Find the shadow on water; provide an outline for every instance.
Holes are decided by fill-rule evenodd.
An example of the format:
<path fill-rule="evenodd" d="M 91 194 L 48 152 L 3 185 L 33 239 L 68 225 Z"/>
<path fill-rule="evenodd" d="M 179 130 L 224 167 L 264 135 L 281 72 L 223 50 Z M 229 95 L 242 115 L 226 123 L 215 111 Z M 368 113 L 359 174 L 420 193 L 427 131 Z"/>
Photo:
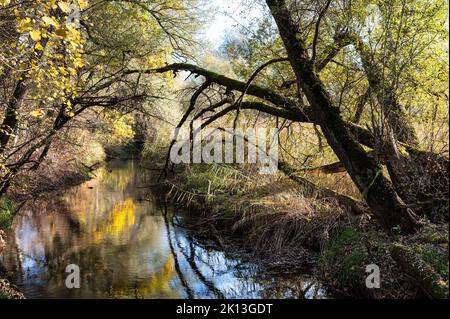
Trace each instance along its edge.
<path fill-rule="evenodd" d="M 324 290 L 308 277 L 287 278 L 263 275 L 256 265 L 237 258 L 229 258 L 224 252 L 208 248 L 198 242 L 185 230 L 176 226 L 173 222 L 174 216 L 183 219 L 183 214 L 176 211 L 172 206 L 145 199 L 149 197 L 148 191 L 142 186 L 151 184 L 155 179 L 151 171 L 140 169 L 135 161 L 114 161 L 98 171 L 96 178 L 79 186 L 35 202 L 26 204 L 15 218 L 9 236 L 7 249 L 0 258 L 2 263 L 15 274 L 14 281 L 28 298 L 296 298 L 324 298 Z M 66 266 L 74 263 L 80 267 L 80 289 L 69 289 L 65 286 Z"/>

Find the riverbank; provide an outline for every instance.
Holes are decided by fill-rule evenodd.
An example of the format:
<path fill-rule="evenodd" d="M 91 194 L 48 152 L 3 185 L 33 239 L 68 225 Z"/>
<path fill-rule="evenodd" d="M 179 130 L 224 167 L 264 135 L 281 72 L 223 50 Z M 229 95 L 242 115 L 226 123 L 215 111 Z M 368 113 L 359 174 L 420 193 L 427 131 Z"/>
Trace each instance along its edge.
<path fill-rule="evenodd" d="M 25 298 L 23 294 L 15 285 L 11 284 L 10 280 L 6 279 L 7 275 L 5 270 L 0 262 L 0 299 L 23 299 Z M 7 237 L 5 232 L 0 228 L 0 256 L 6 247 L 6 243 Z"/>
<path fill-rule="evenodd" d="M 74 169 L 67 172 L 61 176 L 49 178 L 45 178 L 45 176 L 40 173 L 32 177 L 33 185 L 42 185 L 42 187 L 31 187 L 26 190 L 22 189 L 7 195 L 0 199 L 0 256 L 6 248 L 7 237 L 6 232 L 11 226 L 15 214 L 28 200 L 35 200 L 52 192 L 59 192 L 72 186 L 80 184 L 88 180 L 92 177 L 92 172 L 81 165 L 78 170 Z M 25 298 L 22 292 L 12 283 L 10 275 L 0 262 L 0 299 L 21 299 Z"/>
<path fill-rule="evenodd" d="M 378 227 L 370 214 L 355 215 L 331 197 L 312 196 L 289 178 L 280 176 L 274 179 L 261 177 L 255 181 L 251 172 L 235 169 L 229 166 L 206 167 L 192 166 L 169 182 L 170 188 L 169 197 L 174 201 L 194 208 L 202 212 L 189 227 L 195 232 L 208 232 L 209 237 L 216 238 L 219 245 L 224 246 L 228 238 L 232 238 L 253 252 L 254 256 L 269 268 L 277 269 L 281 272 L 298 272 L 304 270 L 303 264 L 307 262 L 314 275 L 324 282 L 331 294 L 336 297 L 365 298 L 448 298 L 448 230 L 445 224 L 434 224 L 423 219 L 424 227 L 414 235 L 387 234 Z M 367 265 L 376 265 L 380 272 L 380 288 L 371 289 L 366 287 Z"/>

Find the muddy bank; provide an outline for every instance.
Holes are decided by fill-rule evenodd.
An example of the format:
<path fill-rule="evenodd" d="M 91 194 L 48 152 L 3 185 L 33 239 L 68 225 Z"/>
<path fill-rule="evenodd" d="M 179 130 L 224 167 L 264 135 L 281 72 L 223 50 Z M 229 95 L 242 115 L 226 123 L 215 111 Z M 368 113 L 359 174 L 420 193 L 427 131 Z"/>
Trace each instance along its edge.
<path fill-rule="evenodd" d="M 24 296 L 15 285 L 11 284 L 11 282 L 7 279 L 5 279 L 6 275 L 6 270 L 0 262 L 0 299 L 22 299 L 25 297 Z M 0 256 L 6 247 L 6 243 L 7 237 L 4 231 L 0 230 Z"/>

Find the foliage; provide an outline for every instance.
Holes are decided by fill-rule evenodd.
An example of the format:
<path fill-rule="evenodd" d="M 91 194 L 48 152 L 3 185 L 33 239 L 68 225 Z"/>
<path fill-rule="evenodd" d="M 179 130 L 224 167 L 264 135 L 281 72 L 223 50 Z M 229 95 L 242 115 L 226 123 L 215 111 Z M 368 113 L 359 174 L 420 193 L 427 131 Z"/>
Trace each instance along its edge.
<path fill-rule="evenodd" d="M 218 52 L 205 52 L 204 41 L 195 42 L 203 13 L 196 0 L 123 0 L 113 1 L 91 0 L 0 0 L 0 227 L 8 227 L 12 207 L 4 194 L 57 184 L 53 178 L 69 175 L 74 166 L 89 166 L 105 157 L 103 148 L 124 150 L 124 145 L 143 143 L 143 156 L 150 157 L 166 153 L 175 124 L 183 117 L 185 126 L 196 118 L 214 121 L 218 127 L 235 126 L 241 128 L 264 126 L 280 128 L 280 159 L 298 169 L 295 173 L 349 195 L 360 196 L 370 204 L 370 199 L 378 195 L 378 203 L 390 217 L 399 217 L 389 210 L 400 207 L 397 212 L 409 212 L 397 194 L 413 208 L 400 192 L 389 154 L 411 162 L 410 153 L 426 151 L 448 163 L 448 0 L 376 0 L 334 1 L 298 0 L 286 1 L 287 22 L 295 21 L 294 27 L 279 31 L 270 8 L 265 6 L 254 21 L 244 16 L 245 24 L 227 35 Z M 388 252 L 389 238 L 377 229 L 350 228 L 330 234 L 342 212 L 332 210 L 333 201 L 281 190 L 279 175 L 258 178 L 254 169 L 244 165 L 193 165 L 185 167 L 187 173 L 175 180 L 171 195 L 178 201 L 230 205 L 226 217 L 244 217 L 235 229 L 246 225 L 256 245 L 278 247 L 304 241 L 307 234 L 317 246 L 327 243 L 321 261 L 324 273 L 339 285 L 356 286 L 366 295 L 362 281 L 365 264 L 378 260 L 390 275 L 398 270 Z M 134 204 L 126 200 L 113 209 L 112 216 L 96 236 L 101 241 L 109 231 L 121 235 L 133 222 Z M 414 252 L 448 281 L 448 267 L 441 252 L 430 243 L 414 242 Z M 283 59 L 288 52 L 287 39 L 306 48 L 290 60 L 306 60 L 308 76 L 300 76 L 294 62 Z M 428 214 L 434 223 L 448 222 L 448 201 L 430 201 Z M 393 122 L 401 112 L 400 127 L 417 133 L 418 143 L 401 140 Z M 327 101 L 326 115 L 317 116 L 317 101 Z M 319 168 L 326 163 L 338 168 L 332 177 Z M 402 276 L 386 285 L 407 287 L 407 280 Z M 172 261 L 168 260 L 162 277 L 173 276 Z M 441 241 L 442 231 L 437 231 L 430 235 L 433 243 Z M 294 29 L 290 39 L 282 38 L 279 32 Z M 423 167 L 422 181 L 429 179 L 430 169 Z M 304 79 L 317 79 L 316 84 L 305 87 Z M 382 196 L 375 192 L 388 189 L 390 196 Z M 399 227 L 393 229 L 396 240 L 408 240 L 397 236 Z M 391 198 L 394 207 L 384 207 Z M 38 178 L 49 176 L 41 185 Z M 323 125 L 331 117 L 333 125 Z M 361 140 L 369 135 L 370 142 Z M 394 145 L 395 151 L 385 150 Z"/>
<path fill-rule="evenodd" d="M 30 168 L 37 169 L 45 159 L 53 143 L 58 140 L 76 144 L 75 129 L 81 127 L 89 129 L 106 146 L 110 144 L 125 144 L 133 140 L 137 132 L 145 138 L 146 128 L 137 127 L 148 118 L 162 119 L 160 108 L 153 103 L 162 97 L 173 82 L 173 77 L 169 74 L 158 77 L 149 77 L 129 70 L 153 68 L 164 65 L 175 54 L 188 54 L 188 46 L 192 44 L 192 33 L 196 28 L 190 8 L 196 0 L 174 1 L 113 1 L 81 0 L 72 2 L 61 0 L 32 1 L 31 5 L 14 1 L 1 4 L 6 7 L 0 10 L 1 27 L 0 56 L 0 101 L 1 119 L 0 138 L 1 142 L 0 155 L 0 193 L 5 193 L 20 174 Z"/>
<path fill-rule="evenodd" d="M 70 97 L 76 94 L 79 89 L 74 77 L 85 64 L 84 53 L 84 46 L 85 42 L 80 32 L 73 23 L 69 22 L 69 4 L 64 1 L 49 0 L 36 2 L 33 6 L 27 8 L 21 7 L 13 10 L 16 28 L 14 37 L 10 36 L 2 41 L 2 58 L 8 68 L 2 72 L 8 72 L 10 81 L 26 81 L 27 85 L 33 86 L 33 90 L 29 95 L 30 99 L 39 101 L 38 108 L 30 112 L 30 116 L 41 117 L 48 111 L 47 104 L 56 103 L 64 103 L 69 113 L 71 109 Z M 83 1 L 81 7 L 85 7 L 87 2 Z"/>
<path fill-rule="evenodd" d="M 0 229 L 7 230 L 10 226 L 12 221 L 12 217 L 14 210 L 14 204 L 12 200 L 5 198 L 1 198 L 0 201 Z"/>
<path fill-rule="evenodd" d="M 332 238 L 329 243 L 321 258 L 323 263 L 329 266 L 334 265 L 333 275 L 329 275 L 332 277 L 344 286 L 358 285 L 362 285 L 361 279 L 364 278 L 365 265 L 369 264 L 368 261 L 368 253 L 364 243 L 364 234 L 357 230 L 348 227 L 335 237 Z M 328 272 L 332 267 L 326 267 Z"/>

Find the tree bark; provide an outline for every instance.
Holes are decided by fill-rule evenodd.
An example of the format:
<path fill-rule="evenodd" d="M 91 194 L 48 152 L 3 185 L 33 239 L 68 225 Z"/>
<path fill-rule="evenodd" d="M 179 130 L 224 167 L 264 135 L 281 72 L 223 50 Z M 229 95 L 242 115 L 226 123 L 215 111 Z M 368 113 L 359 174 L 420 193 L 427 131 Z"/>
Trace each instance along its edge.
<path fill-rule="evenodd" d="M 300 38 L 294 23 L 291 19 L 290 14 L 283 0 L 265 0 L 277 25 L 295 75 L 313 110 L 314 117 L 318 122 L 329 144 L 344 165 L 347 171 L 369 205 L 373 210 L 378 221 L 386 230 L 390 231 L 394 228 L 399 228 L 406 233 L 416 231 L 420 226 L 413 213 L 399 197 L 383 174 L 380 166 L 373 159 L 368 156 L 362 147 L 358 144 L 349 131 L 321 81 L 314 70 L 314 66 L 308 56 L 304 42 Z"/>
<path fill-rule="evenodd" d="M 276 105 L 274 106 L 261 102 L 253 102 L 245 101 L 240 104 L 240 109 L 254 109 L 274 116 L 283 118 L 298 122 L 318 124 L 310 107 L 301 108 L 292 101 L 267 88 L 251 84 L 246 93 Z M 245 92 L 246 83 L 221 75 L 191 64 L 181 63 L 176 63 L 154 70 L 140 71 L 143 73 L 149 73 L 156 72 L 160 73 L 172 71 L 188 71 L 198 75 L 202 75 L 208 80 L 212 82 L 225 87 L 230 90 L 241 92 Z M 373 134 L 363 127 L 351 122 L 346 122 L 345 124 L 351 133 L 357 140 L 361 144 L 371 148 L 375 148 L 375 140 Z M 228 112 L 237 108 L 234 106 L 229 106 Z M 136 73 L 139 71 L 131 70 L 126 73 Z M 228 113 L 223 110 L 222 115 Z"/>
<path fill-rule="evenodd" d="M 21 102 L 25 94 L 26 90 L 25 80 L 21 78 L 17 83 L 14 91 L 12 96 L 7 105 L 5 116 L 2 123 L 0 127 L 0 154 L 3 154 L 10 139 L 18 124 L 18 110 Z"/>
<path fill-rule="evenodd" d="M 382 72 L 374 61 L 373 57 L 367 44 L 362 41 L 357 35 L 351 34 L 349 36 L 358 51 L 372 92 L 377 98 L 387 122 L 392 129 L 396 139 L 416 148 L 419 143 L 415 130 L 406 111 L 398 101 L 394 90 L 387 84 L 383 78 Z"/>
<path fill-rule="evenodd" d="M 17 82 L 12 95 L 8 102 L 5 114 L 5 118 L 0 126 L 0 156 L 4 153 L 8 143 L 13 133 L 16 129 L 18 125 L 18 112 L 21 103 L 25 95 L 28 88 L 26 81 L 27 76 L 24 73 Z M 37 55 L 37 59 L 40 60 L 42 57 L 48 41 L 48 39 L 44 39 L 41 42 L 43 49 L 39 51 Z"/>

